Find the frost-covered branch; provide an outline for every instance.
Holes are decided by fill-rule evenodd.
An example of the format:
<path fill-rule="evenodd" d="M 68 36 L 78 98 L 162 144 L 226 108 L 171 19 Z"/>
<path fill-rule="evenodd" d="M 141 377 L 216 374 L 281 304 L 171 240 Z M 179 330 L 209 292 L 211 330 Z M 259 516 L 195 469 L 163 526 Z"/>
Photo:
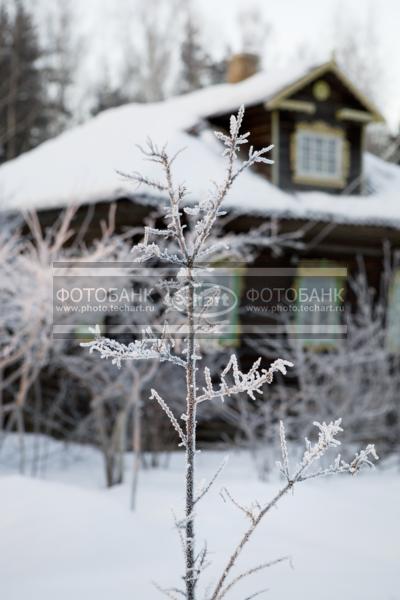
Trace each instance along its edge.
<path fill-rule="evenodd" d="M 229 457 L 225 457 L 225 458 L 220 465 L 212 477 L 207 484 L 205 484 L 199 492 L 197 496 L 194 501 L 194 504 L 197 504 L 208 492 L 224 469 L 228 461 Z"/>
<path fill-rule="evenodd" d="M 204 374 L 206 385 L 203 389 L 203 393 L 197 397 L 197 404 L 201 403 L 207 400 L 211 400 L 215 398 L 220 398 L 223 402 L 225 398 L 237 394 L 246 393 L 255 401 L 255 393 L 262 394 L 263 385 L 272 383 L 274 374 L 278 371 L 284 375 L 287 373 L 287 367 L 294 367 L 291 362 L 281 359 L 275 360 L 268 369 L 259 369 L 261 358 L 256 360 L 250 370 L 246 373 L 241 372 L 239 368 L 236 356 L 232 355 L 227 365 L 221 374 L 220 382 L 218 386 L 214 388 L 209 370 L 206 366 Z M 228 376 L 232 377 L 233 383 L 227 381 Z"/>
<path fill-rule="evenodd" d="M 138 183 L 148 185 L 159 192 L 167 192 L 169 202 L 165 212 L 167 227 L 163 229 L 147 227 L 143 242 L 135 247 L 133 251 L 135 260 L 142 261 L 154 258 L 182 266 L 180 287 L 184 292 L 183 297 L 186 320 L 185 361 L 173 354 L 169 338 L 167 342 L 159 341 L 156 347 L 152 338 L 133 342 L 127 346 L 115 341 L 101 338 L 87 344 L 91 350 L 97 350 L 103 358 L 109 358 L 119 366 L 123 360 L 152 358 L 157 357 L 184 367 L 186 371 L 186 410 L 184 414 L 185 429 L 184 433 L 168 406 L 155 391 L 151 395 L 158 400 L 184 444 L 186 453 L 185 510 L 185 579 L 187 600 L 195 600 L 195 587 L 197 582 L 195 552 L 194 505 L 204 494 L 196 498 L 194 493 L 195 473 L 197 407 L 204 401 L 244 392 L 254 399 L 265 383 L 271 383 L 274 373 L 278 371 L 284 374 L 290 363 L 282 360 L 275 361 L 268 370 L 259 369 L 260 361 L 256 362 L 248 373 L 242 373 L 234 356 L 222 372 L 219 385 L 213 388 L 210 371 L 205 369 L 206 386 L 199 396 L 196 381 L 199 344 L 196 339 L 199 332 L 199 324 L 195 322 L 195 274 L 196 262 L 204 258 L 203 250 L 208 252 L 210 258 L 213 254 L 213 245 L 205 246 L 217 219 L 225 214 L 221 206 L 236 178 L 246 169 L 257 163 L 272 162 L 264 157 L 271 147 L 255 151 L 251 147 L 247 160 L 238 165 L 237 159 L 241 147 L 248 142 L 249 133 L 240 134 L 244 113 L 243 105 L 236 116 L 231 116 L 229 136 L 218 132 L 217 137 L 225 146 L 224 154 L 227 160 L 225 176 L 221 184 L 215 184 L 213 193 L 193 207 L 183 205 L 187 190 L 183 185 L 176 186 L 173 180 L 172 166 L 176 156 L 170 158 L 165 147 L 159 148 L 150 141 L 142 151 L 148 160 L 160 166 L 164 175 L 164 182 L 160 183 L 134 173 L 130 178 Z M 168 306 L 169 294 L 168 290 L 165 300 Z M 187 217 L 188 223 L 183 221 L 183 213 Z M 199 318 L 205 322 L 202 312 Z M 213 484 L 214 478 L 204 492 Z"/>
<path fill-rule="evenodd" d="M 278 464 L 281 473 L 287 482 L 270 502 L 255 509 L 243 507 L 235 501 L 235 505 L 250 518 L 251 524 L 242 537 L 230 557 L 209 600 L 220 600 L 237 579 L 233 579 L 231 583 L 224 584 L 243 550 L 263 518 L 280 500 L 296 484 L 312 477 L 348 473 L 353 475 L 366 466 L 373 466 L 371 458 L 377 461 L 378 457 L 374 445 L 370 444 L 363 450 L 356 454 L 353 460 L 349 463 L 342 461 L 339 455 L 328 469 L 318 470 L 310 474 L 308 472 L 310 467 L 324 456 L 329 449 L 338 447 L 340 443 L 336 436 L 343 431 L 341 427 L 341 418 L 328 424 L 315 422 L 315 426 L 318 430 L 318 440 L 313 443 L 306 439 L 306 447 L 301 461 L 294 474 L 290 474 L 286 435 L 284 425 L 280 422 L 280 435 L 282 459 Z"/>
<path fill-rule="evenodd" d="M 126 176 L 139 184 L 147 185 L 160 191 L 167 191 L 169 202 L 169 207 L 166 212 L 165 217 L 172 235 L 178 244 L 182 257 L 188 258 L 189 256 L 184 233 L 184 226 L 182 223 L 182 202 L 186 194 L 186 188 L 183 186 L 175 186 L 173 181 L 172 166 L 179 152 L 172 157 L 169 156 L 165 145 L 160 148 L 149 139 L 145 148 L 140 147 L 140 149 L 148 161 L 155 163 L 161 167 L 166 182 L 162 184 L 153 181 L 136 173 Z"/>
<path fill-rule="evenodd" d="M 235 180 L 243 171 L 257 163 L 272 163 L 272 160 L 265 158 L 265 154 L 271 150 L 273 146 L 269 146 L 256 151 L 251 147 L 249 152 L 248 159 L 236 168 L 235 167 L 237 156 L 241 149 L 241 146 L 248 143 L 249 132 L 241 135 L 240 130 L 243 121 L 244 111 L 244 106 L 242 105 L 239 110 L 237 116 L 232 115 L 230 119 L 230 130 L 229 135 L 219 132 L 215 132 L 216 137 L 224 144 L 225 148 L 223 155 L 227 157 L 227 165 L 225 177 L 221 184 L 215 184 L 213 193 L 203 202 L 199 204 L 199 212 L 204 214 L 203 218 L 197 221 L 196 226 L 196 234 L 193 248 L 192 257 L 196 258 L 203 245 L 209 236 L 217 218 L 226 214 L 220 208 Z"/>
<path fill-rule="evenodd" d="M 151 391 L 150 400 L 155 399 L 164 411 L 168 417 L 173 427 L 178 434 L 181 440 L 181 445 L 186 446 L 187 442 L 186 437 L 181 428 L 177 420 L 172 411 L 168 405 L 160 395 L 153 388 Z"/>
<path fill-rule="evenodd" d="M 344 431 L 341 426 L 342 419 L 327 423 L 314 422 L 313 425 L 318 429 L 318 440 L 313 444 L 309 439 L 305 439 L 306 448 L 299 466 L 294 475 L 290 475 L 287 451 L 287 446 L 286 435 L 283 423 L 280 423 L 280 434 L 281 440 L 282 462 L 277 463 L 282 475 L 287 479 L 288 483 L 294 483 L 321 476 L 343 473 L 348 473 L 353 475 L 360 471 L 365 466 L 372 468 L 373 464 L 371 459 L 378 460 L 378 456 L 374 445 L 370 444 L 354 456 L 353 460 L 349 463 L 341 459 L 341 455 L 339 453 L 333 463 L 326 469 L 318 470 L 310 474 L 309 469 L 313 464 L 325 455 L 329 448 L 337 448 L 341 443 L 336 436 Z"/>
<path fill-rule="evenodd" d="M 268 590 L 268 588 L 267 588 L 260 590 L 251 595 L 246 597 L 244 600 L 253 600 L 257 597 L 258 597 L 262 594 L 266 593 Z"/>
<path fill-rule="evenodd" d="M 167 361 L 182 367 L 186 367 L 186 362 L 178 356 L 172 352 L 174 345 L 174 341 L 170 338 L 166 338 L 162 336 L 159 338 L 153 336 L 151 331 L 146 331 L 146 335 L 141 340 L 137 340 L 128 344 L 124 344 L 116 340 L 100 336 L 99 329 L 95 330 L 96 338 L 88 342 L 82 342 L 80 346 L 89 348 L 90 353 L 94 351 L 99 352 L 101 359 L 111 359 L 112 363 L 121 368 L 122 361 L 133 360 L 142 360 L 157 359 L 162 362 Z"/>
<path fill-rule="evenodd" d="M 379 439 L 386 446 L 382 450 L 392 451 L 398 444 L 398 420 L 399 411 L 398 394 L 400 375 L 398 355 L 393 352 L 396 342 L 393 327 L 387 312 L 390 289 L 390 284 L 398 267 L 398 257 L 386 250 L 387 257 L 383 265 L 379 290 L 372 289 L 363 260 L 359 259 L 358 270 L 348 279 L 349 293 L 341 309 L 340 321 L 346 328 L 346 336 L 335 341 L 330 340 L 324 352 L 310 351 L 310 343 L 300 343 L 296 336 L 291 335 L 291 318 L 287 312 L 273 315 L 282 333 L 269 337 L 247 338 L 246 342 L 259 357 L 283 356 L 295 364 L 295 368 L 290 371 L 290 378 L 281 381 L 273 390 L 270 404 L 274 407 L 273 414 L 266 413 L 261 405 L 249 415 L 253 421 L 243 417 L 250 430 L 254 433 L 253 438 L 243 430 L 248 441 L 261 458 L 271 427 L 271 419 L 284 418 L 291 435 L 298 436 L 300 431 L 308 434 L 313 421 L 333 420 L 338 413 L 346 417 L 346 443 L 358 444 L 364 440 Z M 295 414 L 290 409 L 295 403 L 296 409 Z M 256 423 L 255 412 L 260 423 Z"/>
<path fill-rule="evenodd" d="M 180 600 L 182 597 L 185 598 L 184 593 L 183 591 L 176 588 L 163 588 L 153 581 L 154 586 L 161 594 L 165 596 L 171 600 Z"/>
<path fill-rule="evenodd" d="M 282 562 L 290 560 L 290 556 L 286 556 L 258 565 L 248 570 L 241 573 L 237 576 L 225 587 L 221 591 L 219 598 L 222 599 L 233 587 L 235 585 L 240 582 L 244 579 L 261 571 L 271 567 Z M 251 596 L 248 598 L 253 598 L 262 592 L 258 592 L 258 593 Z"/>
<path fill-rule="evenodd" d="M 200 391 L 197 381 L 199 370 L 198 363 L 202 359 L 199 338 L 203 321 L 207 329 L 213 326 L 197 303 L 196 292 L 198 270 L 204 267 L 200 260 L 215 258 L 230 252 L 237 257 L 239 246 L 252 247 L 245 236 L 231 236 L 230 240 L 218 238 L 211 240 L 211 235 L 218 219 L 226 214 L 222 205 L 236 179 L 245 170 L 258 163 L 272 163 L 265 156 L 273 146 L 255 150 L 251 147 L 246 160 L 240 162 L 239 155 L 243 146 L 248 143 L 249 133 L 241 133 L 244 111 L 243 105 L 236 116 L 231 116 L 229 133 L 216 132 L 216 136 L 224 146 L 223 155 L 226 159 L 226 170 L 221 182 L 216 183 L 207 197 L 195 203 L 186 201 L 187 191 L 185 185 L 176 185 L 173 176 L 173 164 L 176 156 L 170 157 L 165 146 L 160 148 L 150 141 L 142 151 L 146 159 L 160 167 L 163 177 L 162 181 L 133 173 L 131 179 L 167 196 L 168 202 L 163 208 L 166 226 L 159 228 L 147 226 L 143 242 L 133 248 L 134 259 L 138 261 L 153 259 L 181 266 L 175 282 L 166 281 L 164 303 L 168 311 L 174 305 L 171 290 L 179 292 L 182 308 L 178 329 L 186 334 L 180 350 L 184 359 L 174 353 L 174 341 L 170 335 L 163 335 L 158 339 L 149 331 L 142 340 L 126 345 L 99 337 L 85 345 L 119 366 L 126 360 L 158 359 L 184 368 L 186 379 L 185 407 L 182 417 L 182 427 L 169 405 L 154 388 L 150 396 L 160 404 L 185 448 L 185 506 L 183 519 L 176 522 L 184 552 L 185 564 L 184 582 L 185 590 L 174 588 L 162 589 L 163 593 L 174 600 L 182 596 L 186 600 L 196 600 L 198 579 L 206 564 L 207 548 L 196 551 L 195 506 L 212 486 L 220 472 L 221 468 L 196 496 L 195 486 L 197 443 L 197 410 L 206 400 L 223 399 L 242 393 L 254 400 L 257 394 L 262 394 L 263 387 L 273 381 L 275 373 L 285 374 L 293 364 L 290 360 L 276 359 L 267 370 L 260 367 L 261 359 L 256 360 L 248 372 L 241 372 L 236 355 L 232 356 L 215 381 L 209 368 L 204 367 L 205 386 Z M 250 525 L 231 554 L 214 590 L 207 600 L 222 600 L 239 581 L 282 560 L 264 562 L 230 579 L 231 572 L 244 548 L 263 518 L 295 484 L 309 477 L 346 472 L 355 473 L 365 465 L 371 465 L 376 456 L 374 446 L 369 446 L 354 457 L 349 464 L 337 458 L 331 468 L 314 472 L 310 469 L 330 448 L 339 445 L 336 436 L 341 430 L 340 421 L 318 424 L 318 441 L 313 444 L 307 440 L 303 460 L 292 475 L 290 471 L 289 457 L 284 426 L 280 428 L 282 455 L 281 471 L 285 479 L 285 485 L 268 504 L 255 503 L 248 508 L 240 504 L 225 490 L 225 496 L 250 519 Z M 269 247 L 277 253 L 281 244 L 300 245 L 298 234 L 289 233 L 283 241 L 272 225 L 269 231 L 260 228 L 254 247 Z M 258 594 L 249 595 L 248 600 Z"/>
<path fill-rule="evenodd" d="M 227 497 L 233 505 L 239 510 L 254 524 L 256 517 L 256 511 L 259 511 L 261 508 L 258 502 L 254 502 L 251 507 L 247 507 L 239 503 L 232 495 L 227 488 L 223 488 L 220 494 L 225 503 Z"/>
<path fill-rule="evenodd" d="M 218 258 L 218 260 L 229 259 L 236 257 L 241 261 L 244 257 L 251 256 L 255 253 L 259 253 L 261 249 L 269 248 L 275 257 L 281 255 L 285 248 L 290 248 L 298 250 L 304 249 L 303 232 L 301 228 L 294 232 L 284 233 L 277 230 L 271 232 L 271 228 L 264 225 L 245 233 L 231 234 L 225 235 L 223 239 L 213 238 L 204 245 L 202 250 L 198 254 L 198 260 L 213 259 Z"/>
<path fill-rule="evenodd" d="M 0 235 L 0 367 L 0 392 L 3 396 L 1 409 L 9 414 L 7 430 L 18 430 L 20 441 L 20 470 L 24 470 L 26 466 L 24 447 L 24 430 L 25 412 L 33 412 L 37 427 L 47 418 L 47 408 L 40 411 L 33 407 L 32 399 L 41 395 L 38 391 L 42 372 L 53 365 L 68 352 L 69 343 L 57 336 L 53 336 L 53 265 L 59 263 L 77 266 L 81 263 L 111 262 L 117 260 L 123 261 L 129 254 L 128 246 L 121 236 L 116 235 L 113 230 L 115 209 L 111 205 L 107 221 L 101 222 L 101 235 L 88 246 L 82 246 L 82 240 L 88 226 L 86 218 L 77 230 L 72 224 L 78 207 L 71 207 L 59 215 L 52 225 L 44 228 L 35 213 L 27 213 L 18 223 L 19 230 L 13 229 L 7 236 L 5 228 Z M 56 314 L 58 323 L 69 328 L 77 325 L 77 313 L 60 313 Z M 57 436 L 65 433 L 63 426 L 52 418 L 48 431 L 55 431 L 54 424 L 57 429 Z"/>

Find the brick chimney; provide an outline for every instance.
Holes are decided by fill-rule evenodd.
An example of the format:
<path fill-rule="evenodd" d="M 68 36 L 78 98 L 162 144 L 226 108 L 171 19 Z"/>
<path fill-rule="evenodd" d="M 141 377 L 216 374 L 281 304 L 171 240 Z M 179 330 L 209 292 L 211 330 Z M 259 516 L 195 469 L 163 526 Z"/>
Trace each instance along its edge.
<path fill-rule="evenodd" d="M 232 56 L 228 64 L 226 79 L 228 83 L 236 83 L 248 78 L 255 74 L 259 69 L 260 60 L 258 54 L 248 53 L 240 53 Z"/>

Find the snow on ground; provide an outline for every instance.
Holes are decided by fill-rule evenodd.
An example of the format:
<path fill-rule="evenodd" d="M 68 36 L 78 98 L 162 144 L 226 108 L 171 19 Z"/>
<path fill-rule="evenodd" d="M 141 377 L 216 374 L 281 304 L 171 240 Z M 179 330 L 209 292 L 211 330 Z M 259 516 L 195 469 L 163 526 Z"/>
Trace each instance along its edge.
<path fill-rule="evenodd" d="M 51 443 L 50 460 L 44 479 L 15 475 L 13 466 L 2 466 L 0 482 L 0 596 L 5 600 L 98 600 L 155 600 L 161 597 L 150 582 L 155 580 L 162 585 L 177 585 L 182 565 L 181 551 L 172 525 L 171 508 L 180 509 L 183 459 L 181 454 L 173 455 L 169 468 L 151 470 L 142 474 L 137 513 L 129 512 L 129 484 L 106 490 L 101 482 L 100 457 L 90 449 L 72 448 L 68 453 L 60 452 L 61 445 Z M 395 467 L 385 469 L 381 468 L 356 478 L 349 477 L 309 482 L 298 487 L 293 497 L 288 495 L 263 524 L 243 555 L 240 566 L 246 568 L 275 557 L 291 554 L 294 569 L 286 564 L 281 564 L 253 578 L 231 595 L 232 600 L 243 600 L 250 592 L 267 587 L 271 591 L 264 596 L 280 600 L 399 600 L 400 476 Z M 236 541 L 246 525 L 242 515 L 230 505 L 225 505 L 219 495 L 220 486 L 227 485 L 234 496 L 244 502 L 257 498 L 261 501 L 270 498 L 280 485 L 276 478 L 266 483 L 258 481 L 248 457 L 243 454 L 233 454 L 220 480 L 204 501 L 198 516 L 198 529 L 208 538 L 213 564 L 205 574 L 205 582 L 211 581 L 226 560 L 229 546 Z M 216 452 L 203 452 L 198 460 L 200 478 L 211 476 L 223 456 Z M 1 458 L 9 465 L 16 452 L 6 444 Z"/>

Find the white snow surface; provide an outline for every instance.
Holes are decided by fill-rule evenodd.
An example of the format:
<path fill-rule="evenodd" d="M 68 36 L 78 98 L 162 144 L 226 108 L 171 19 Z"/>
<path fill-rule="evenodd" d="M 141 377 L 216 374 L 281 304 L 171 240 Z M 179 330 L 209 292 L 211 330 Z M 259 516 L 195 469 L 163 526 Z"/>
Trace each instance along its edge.
<path fill-rule="evenodd" d="M 50 459 L 44 479 L 15 475 L 11 463 L 17 460 L 15 449 L 7 440 L 1 457 L 9 466 L 2 466 L 0 480 L 0 596 L 6 600 L 108 600 L 156 600 L 161 597 L 151 582 L 155 580 L 162 586 L 178 585 L 182 569 L 181 549 L 172 523 L 171 508 L 178 512 L 182 509 L 183 454 L 174 453 L 169 467 L 142 472 L 137 511 L 133 513 L 128 509 L 129 487 L 127 483 L 107 491 L 102 485 L 100 455 L 89 449 L 72 447 L 66 456 L 60 444 L 51 441 L 46 450 Z M 293 568 L 283 563 L 244 581 L 229 597 L 233 600 L 241 600 L 259 589 L 269 588 L 267 596 L 279 600 L 395 600 L 399 599 L 400 479 L 398 468 L 394 465 L 353 477 L 349 476 L 300 484 L 293 495 L 288 495 L 260 526 L 258 532 L 245 549 L 237 567 L 242 570 L 283 555 L 291 555 Z M 247 525 L 242 514 L 221 499 L 219 489 L 227 485 L 233 497 L 245 503 L 255 499 L 264 501 L 273 496 L 282 484 L 274 476 L 267 484 L 258 481 L 248 455 L 242 453 L 233 455 L 216 485 L 199 505 L 197 527 L 208 540 L 212 566 L 204 572 L 203 586 L 212 581 L 222 569 L 230 546 L 237 541 Z M 198 457 L 199 479 L 211 477 L 223 457 L 218 452 L 203 452 Z M 131 457 L 127 456 L 127 475 Z"/>
<path fill-rule="evenodd" d="M 219 181 L 223 175 L 224 165 L 221 146 L 214 138 L 211 131 L 203 128 L 205 118 L 211 114 L 224 113 L 235 110 L 242 103 L 249 105 L 266 100 L 289 82 L 297 79 L 303 72 L 282 71 L 276 78 L 262 72 L 238 84 L 222 84 L 153 104 L 129 104 L 105 111 L 87 122 L 64 133 L 0 167 L 0 210 L 22 210 L 54 208 L 112 200 L 126 195 L 130 197 L 146 192 L 117 175 L 117 170 L 125 172 L 139 171 L 156 179 L 159 174 L 156 164 L 145 162 L 136 145 L 144 143 L 148 137 L 161 145 L 167 142 L 171 153 L 186 147 L 175 163 L 176 180 L 187 184 L 192 193 L 192 201 L 199 199 L 209 192 L 212 180 Z M 368 154 L 365 158 L 365 173 L 377 193 L 369 196 L 339 196 L 321 192 L 292 194 L 285 193 L 257 174 L 248 172 L 241 176 L 227 197 L 226 206 L 241 212 L 271 216 L 362 224 L 385 225 L 400 228 L 400 167 L 385 162 Z M 196 135 L 190 132 L 194 129 L 201 132 Z"/>

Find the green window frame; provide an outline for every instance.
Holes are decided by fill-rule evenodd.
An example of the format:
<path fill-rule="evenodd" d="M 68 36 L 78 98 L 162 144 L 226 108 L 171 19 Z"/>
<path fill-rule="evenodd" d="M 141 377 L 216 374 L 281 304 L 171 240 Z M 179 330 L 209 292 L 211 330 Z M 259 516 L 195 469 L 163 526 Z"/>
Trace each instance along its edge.
<path fill-rule="evenodd" d="M 221 346 L 228 347 L 239 347 L 241 334 L 240 323 L 240 304 L 243 285 L 243 268 L 230 268 L 230 284 L 229 288 L 237 299 L 237 301 L 233 309 L 228 314 L 228 325 L 230 332 L 219 337 L 218 341 Z"/>
<path fill-rule="evenodd" d="M 229 289 L 232 294 L 231 299 L 235 298 L 236 300 L 232 308 L 223 315 L 221 319 L 227 329 L 226 333 L 217 334 L 216 339 L 218 344 L 225 347 L 236 347 L 239 345 L 241 332 L 240 327 L 240 302 L 243 284 L 244 267 L 232 266 L 228 263 L 217 263 L 212 265 L 216 272 L 209 278 L 209 282 L 217 284 Z M 218 269 L 222 270 L 219 278 L 218 276 Z M 207 281 L 207 276 L 204 281 Z"/>
<path fill-rule="evenodd" d="M 319 350 L 327 350 L 337 347 L 340 342 L 342 327 L 342 321 L 341 316 L 343 308 L 345 289 L 345 282 L 348 270 L 332 262 L 322 260 L 320 261 L 304 262 L 300 264 L 295 282 L 296 296 L 296 307 L 294 323 L 296 332 L 304 347 Z M 321 337 L 324 328 L 328 329 L 327 334 L 339 333 L 334 337 Z M 307 338 L 307 333 L 312 334 Z"/>
<path fill-rule="evenodd" d="M 387 316 L 386 339 L 387 347 L 389 351 L 395 354 L 400 354 L 400 268 L 394 274 L 391 283 L 389 292 Z"/>

